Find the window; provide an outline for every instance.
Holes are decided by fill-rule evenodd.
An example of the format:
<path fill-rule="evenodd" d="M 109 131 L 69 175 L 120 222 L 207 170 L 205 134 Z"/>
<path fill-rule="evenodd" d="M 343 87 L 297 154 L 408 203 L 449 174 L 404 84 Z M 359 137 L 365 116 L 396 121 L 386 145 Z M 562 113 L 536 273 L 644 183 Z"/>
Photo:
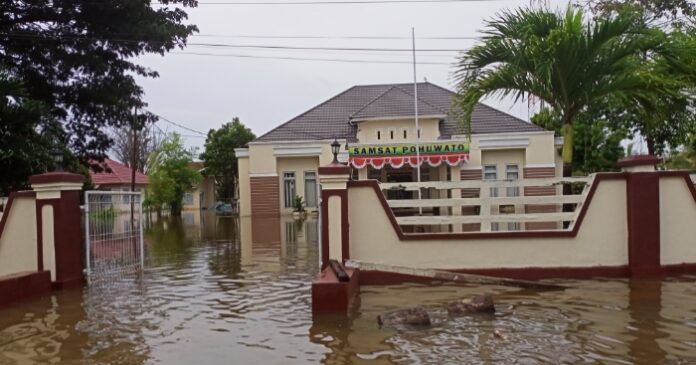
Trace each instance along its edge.
<path fill-rule="evenodd" d="M 492 180 L 497 180 L 497 165 L 484 165 L 483 179 L 488 181 L 489 180 L 494 181 Z M 490 197 L 498 197 L 498 189 L 494 187 L 490 187 Z M 499 231 L 499 226 L 498 222 L 491 222 L 491 231 Z"/>
<path fill-rule="evenodd" d="M 313 171 L 305 171 L 304 174 L 305 201 L 307 207 L 317 207 L 317 192 L 316 173 Z"/>
<path fill-rule="evenodd" d="M 395 136 L 395 131 L 393 130 L 388 131 L 390 132 L 390 139 L 393 140 Z"/>
<path fill-rule="evenodd" d="M 403 139 L 407 139 L 407 129 L 403 129 Z"/>
<path fill-rule="evenodd" d="M 498 179 L 497 174 L 497 166 L 495 165 L 485 165 L 484 168 L 484 174 L 483 179 L 488 181 L 489 180 L 496 180 Z M 494 187 L 490 188 L 490 196 L 493 197 L 497 197 L 498 195 L 498 189 Z"/>
<path fill-rule="evenodd" d="M 130 203 L 130 197 L 132 197 L 128 194 L 123 194 L 122 197 L 122 201 L 125 205 L 126 204 Z M 130 192 L 130 189 L 124 188 L 121 190 L 124 192 Z"/>
<path fill-rule="evenodd" d="M 296 195 L 295 174 L 294 172 L 285 172 L 283 175 L 284 199 L 284 208 L 293 208 L 293 200 L 295 195 Z"/>
<path fill-rule="evenodd" d="M 377 140 L 381 140 L 382 131 L 380 130 L 376 130 L 376 134 Z"/>
<path fill-rule="evenodd" d="M 517 164 L 506 164 L 506 179 L 509 180 L 514 181 L 519 179 L 519 168 Z M 514 197 L 519 196 L 519 187 L 507 187 L 506 192 L 507 197 Z M 520 230 L 520 222 L 508 222 L 508 231 L 516 231 Z M 512 208 L 514 214 L 514 204 Z"/>
<path fill-rule="evenodd" d="M 420 127 L 417 131 L 417 138 L 419 138 L 420 140 L 421 134 L 421 130 Z"/>
<path fill-rule="evenodd" d="M 193 203 L 193 193 L 189 192 L 188 192 L 186 193 L 185 193 L 182 199 L 182 203 L 185 205 L 192 205 Z"/>

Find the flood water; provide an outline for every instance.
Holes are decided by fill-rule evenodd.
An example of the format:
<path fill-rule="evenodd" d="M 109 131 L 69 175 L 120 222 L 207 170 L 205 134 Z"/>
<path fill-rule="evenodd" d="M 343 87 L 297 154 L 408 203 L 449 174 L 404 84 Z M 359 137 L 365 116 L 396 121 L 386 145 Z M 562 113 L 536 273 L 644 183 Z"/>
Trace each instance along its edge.
<path fill-rule="evenodd" d="M 197 213 L 153 223 L 146 233 L 148 267 L 142 276 L 108 277 L 82 289 L 55 292 L 51 295 L 0 310 L 0 364 L 302 364 L 313 363 L 340 364 L 474 364 L 601 363 L 624 364 L 696 363 L 696 277 L 671 278 L 661 281 L 634 281 L 611 279 L 561 282 L 572 288 L 561 292 L 541 292 L 494 286 L 479 287 L 435 283 L 431 285 L 362 286 L 358 307 L 348 316 L 311 316 L 310 282 L 318 269 L 317 223 L 311 220 L 298 225 L 291 220 L 241 220 Z M 448 300 L 484 291 L 495 295 L 496 315 L 449 318 L 442 305 Z M 435 319 L 431 328 L 379 328 L 375 316 L 389 310 L 424 305 Z"/>

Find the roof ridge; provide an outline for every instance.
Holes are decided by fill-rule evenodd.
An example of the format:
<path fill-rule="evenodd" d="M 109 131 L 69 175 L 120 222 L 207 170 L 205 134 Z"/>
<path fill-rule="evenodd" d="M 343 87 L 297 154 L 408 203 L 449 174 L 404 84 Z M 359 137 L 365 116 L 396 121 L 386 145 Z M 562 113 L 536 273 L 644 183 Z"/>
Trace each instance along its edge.
<path fill-rule="evenodd" d="M 383 96 L 396 87 L 392 85 L 392 86 L 388 88 L 384 91 L 371 100 L 366 104 L 356 111 L 352 113 L 349 117 L 349 120 L 353 118 L 353 116 L 357 115 L 358 114 Z M 387 86 L 389 85 L 384 85 Z"/>
<path fill-rule="evenodd" d="M 424 99 L 423 100 L 420 96 L 416 98 L 418 99 L 418 100 L 423 102 L 436 109 L 441 111 L 446 114 L 449 114 L 449 111 L 444 110 L 441 108 L 431 103 Z M 401 87 L 395 86 L 397 88 L 403 92 L 408 94 L 412 96 L 416 96 L 415 95 L 407 90 L 402 89 Z M 427 82 L 423 83 L 426 84 L 430 84 Z"/>
<path fill-rule="evenodd" d="M 272 132 L 277 130 L 285 126 L 295 120 L 307 114 L 328 103 L 334 100 L 359 86 L 355 85 L 347 89 L 320 103 L 300 114 L 294 117 L 272 129 L 260 136 L 255 139 L 256 140 L 260 139 L 264 137 Z"/>

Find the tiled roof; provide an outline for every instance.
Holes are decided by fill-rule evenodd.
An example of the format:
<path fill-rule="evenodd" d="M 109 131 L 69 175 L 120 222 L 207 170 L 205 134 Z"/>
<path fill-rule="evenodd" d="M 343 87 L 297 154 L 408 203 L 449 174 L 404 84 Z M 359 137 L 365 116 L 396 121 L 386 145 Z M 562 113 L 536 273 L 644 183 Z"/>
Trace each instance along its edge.
<path fill-rule="evenodd" d="M 353 120 L 386 117 L 411 117 L 415 114 L 413 104 L 413 84 L 385 84 L 381 85 L 372 85 L 354 86 L 257 138 L 256 141 L 282 141 L 328 139 L 336 138 L 354 141 L 356 137 L 356 127 L 349 122 Z M 480 103 L 472 113 L 471 134 L 541 131 L 545 129 Z M 441 115 L 450 114 L 454 92 L 439 86 L 427 82 L 418 84 L 419 115 Z M 441 138 L 447 139 L 456 134 L 464 134 L 465 132 L 457 120 L 447 117 L 440 124 Z"/>
<path fill-rule="evenodd" d="M 98 173 L 90 172 L 92 183 L 99 186 L 108 185 L 126 185 L 131 183 L 131 178 L 132 170 L 122 163 L 109 159 L 105 159 L 104 163 L 112 172 L 106 172 L 106 171 Z M 148 176 L 138 171 L 136 171 L 135 181 L 137 185 L 148 185 Z"/>

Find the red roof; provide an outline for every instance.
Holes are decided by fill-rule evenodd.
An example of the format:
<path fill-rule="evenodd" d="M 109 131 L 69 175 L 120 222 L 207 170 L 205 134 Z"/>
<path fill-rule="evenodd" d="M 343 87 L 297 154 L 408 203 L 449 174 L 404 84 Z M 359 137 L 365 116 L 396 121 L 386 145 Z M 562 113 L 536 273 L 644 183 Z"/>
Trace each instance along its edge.
<path fill-rule="evenodd" d="M 94 185 L 126 185 L 131 183 L 131 178 L 132 170 L 122 163 L 109 159 L 105 159 L 103 163 L 110 168 L 112 172 L 105 172 L 95 173 L 90 171 L 91 178 Z M 136 171 L 135 178 L 135 183 L 138 185 L 148 185 L 148 176 L 138 171 Z"/>

